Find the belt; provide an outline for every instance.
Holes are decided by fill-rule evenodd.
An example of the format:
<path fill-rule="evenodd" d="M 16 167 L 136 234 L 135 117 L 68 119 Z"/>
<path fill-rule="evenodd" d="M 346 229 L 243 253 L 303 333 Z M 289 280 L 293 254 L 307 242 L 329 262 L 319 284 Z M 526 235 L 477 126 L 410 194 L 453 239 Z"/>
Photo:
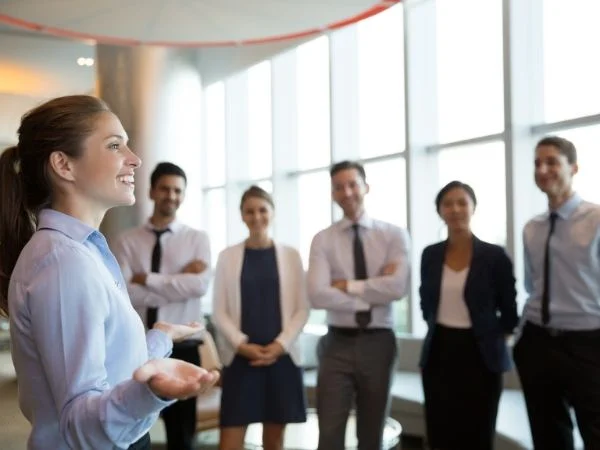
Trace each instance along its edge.
<path fill-rule="evenodd" d="M 531 322 L 527 321 L 525 325 L 525 329 L 528 329 L 538 334 L 543 334 L 547 336 L 554 337 L 570 337 L 593 338 L 600 338 L 600 329 L 578 330 L 572 330 L 549 327 L 537 325 Z"/>
<path fill-rule="evenodd" d="M 329 332 L 336 335 L 347 336 L 352 337 L 369 334 L 369 335 L 387 332 L 392 332 L 391 328 L 364 328 L 346 327 L 328 326 Z"/>

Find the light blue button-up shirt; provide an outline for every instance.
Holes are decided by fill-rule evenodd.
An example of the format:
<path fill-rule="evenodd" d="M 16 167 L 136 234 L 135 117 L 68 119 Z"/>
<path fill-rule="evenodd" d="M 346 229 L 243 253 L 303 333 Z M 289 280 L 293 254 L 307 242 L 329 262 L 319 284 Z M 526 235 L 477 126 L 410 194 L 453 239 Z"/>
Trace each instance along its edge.
<path fill-rule="evenodd" d="M 146 385 L 132 380 L 132 373 L 150 358 L 165 357 L 171 352 L 172 342 L 165 333 L 154 330 L 145 335 L 143 324 L 131 305 L 120 270 L 101 233 L 72 217 L 47 208 L 39 214 L 39 228 L 20 255 L 10 281 L 9 302 L 12 356 L 18 379 L 20 408 L 33 427 L 27 444 L 29 450 L 105 449 L 126 448 L 147 432 L 158 417 L 158 412 L 170 403 L 157 398 Z"/>
<path fill-rule="evenodd" d="M 329 325 L 341 327 L 356 327 L 355 312 L 371 309 L 373 317 L 368 327 L 381 328 L 393 328 L 392 303 L 404 297 L 409 289 L 410 262 L 408 257 L 410 241 L 407 231 L 389 223 L 373 219 L 364 214 L 358 222 L 360 235 L 363 246 L 368 278 L 367 280 L 354 280 L 354 263 L 353 248 L 354 232 L 351 221 L 344 218 L 321 231 L 314 237 L 311 247 L 307 280 L 309 299 L 313 308 L 327 310 L 327 321 Z M 348 294 L 331 286 L 332 280 L 348 280 Z M 396 271 L 390 275 L 383 275 L 382 270 L 385 266 L 392 263 L 396 264 Z"/>
<path fill-rule="evenodd" d="M 576 193 L 556 211 L 558 215 L 554 232 L 550 240 L 549 254 L 550 258 L 550 305 L 550 327 L 569 330 L 587 330 L 600 328 L 600 206 L 583 200 Z M 550 224 L 549 212 L 537 216 L 528 222 L 524 229 L 525 287 L 529 295 L 523 314 L 525 320 L 541 326 L 541 300 L 543 291 L 545 246 Z"/>

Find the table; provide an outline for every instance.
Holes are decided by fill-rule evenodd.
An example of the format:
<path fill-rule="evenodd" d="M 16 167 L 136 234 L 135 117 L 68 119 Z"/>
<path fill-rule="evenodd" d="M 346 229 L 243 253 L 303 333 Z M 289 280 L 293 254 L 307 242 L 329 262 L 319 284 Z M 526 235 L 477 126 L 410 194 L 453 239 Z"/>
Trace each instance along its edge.
<path fill-rule="evenodd" d="M 318 442 L 318 423 L 317 414 L 315 409 L 307 409 L 307 422 L 298 424 L 289 424 L 286 428 L 285 434 L 284 449 L 289 450 L 313 450 L 317 448 Z M 384 430 L 384 447 L 386 450 L 399 449 L 399 442 L 402 429 L 400 424 L 392 418 L 387 418 Z M 246 449 L 251 450 L 257 450 L 262 449 L 262 424 L 253 424 L 248 427 L 245 442 Z M 349 417 L 346 429 L 345 445 L 347 450 L 356 450 L 357 446 L 356 431 L 356 418 L 353 411 Z"/>

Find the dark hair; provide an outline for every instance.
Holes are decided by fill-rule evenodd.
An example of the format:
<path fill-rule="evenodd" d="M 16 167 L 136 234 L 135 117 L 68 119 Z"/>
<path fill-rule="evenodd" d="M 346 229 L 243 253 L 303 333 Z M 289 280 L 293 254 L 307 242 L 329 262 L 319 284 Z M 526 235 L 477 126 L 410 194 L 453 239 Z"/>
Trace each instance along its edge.
<path fill-rule="evenodd" d="M 77 95 L 56 98 L 37 107 L 23 115 L 18 131 L 18 144 L 5 150 L 0 156 L 0 191 L 2 198 L 0 216 L 0 312 L 8 316 L 8 291 L 9 281 L 20 253 L 35 231 L 38 211 L 50 204 L 52 189 L 49 173 L 49 156 L 56 151 L 60 151 L 75 159 L 81 156 L 85 139 L 93 132 L 98 114 L 111 111 L 102 100 L 91 96 Z"/>
<path fill-rule="evenodd" d="M 577 163 L 577 152 L 574 144 L 570 141 L 564 138 L 557 136 L 546 136 L 539 141 L 536 146 L 536 149 L 541 146 L 554 146 L 560 153 L 566 157 L 569 164 L 573 164 Z"/>
<path fill-rule="evenodd" d="M 273 199 L 271 195 L 266 191 L 260 187 L 255 185 L 251 185 L 242 195 L 240 205 L 240 210 L 243 210 L 243 206 L 246 200 L 253 197 L 262 199 L 269 203 L 273 209 L 275 208 Z"/>
<path fill-rule="evenodd" d="M 345 160 L 337 163 L 331 166 L 330 171 L 330 176 L 332 179 L 334 175 L 343 170 L 356 169 L 362 178 L 365 183 L 366 181 L 366 173 L 363 165 L 358 162 Z"/>
<path fill-rule="evenodd" d="M 435 200 L 436 209 L 439 214 L 442 201 L 446 194 L 450 191 L 457 188 L 463 189 L 468 195 L 472 200 L 475 207 L 477 205 L 477 201 L 475 193 L 471 186 L 465 183 L 456 180 L 450 182 L 443 187 L 438 193 Z"/>
<path fill-rule="evenodd" d="M 160 162 L 155 168 L 151 175 L 151 179 L 150 180 L 151 184 L 151 188 L 154 188 L 160 177 L 167 175 L 173 175 L 182 177 L 187 185 L 187 178 L 184 170 L 180 167 L 172 163 L 168 162 Z"/>

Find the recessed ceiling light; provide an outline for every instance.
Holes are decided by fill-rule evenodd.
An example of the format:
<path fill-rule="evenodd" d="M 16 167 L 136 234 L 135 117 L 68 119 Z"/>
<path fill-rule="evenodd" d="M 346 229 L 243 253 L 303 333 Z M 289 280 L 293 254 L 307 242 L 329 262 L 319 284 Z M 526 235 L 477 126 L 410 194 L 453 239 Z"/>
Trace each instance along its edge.
<path fill-rule="evenodd" d="M 94 65 L 94 59 L 92 58 L 79 57 L 77 60 L 77 64 L 80 66 L 87 66 L 89 67 Z"/>

